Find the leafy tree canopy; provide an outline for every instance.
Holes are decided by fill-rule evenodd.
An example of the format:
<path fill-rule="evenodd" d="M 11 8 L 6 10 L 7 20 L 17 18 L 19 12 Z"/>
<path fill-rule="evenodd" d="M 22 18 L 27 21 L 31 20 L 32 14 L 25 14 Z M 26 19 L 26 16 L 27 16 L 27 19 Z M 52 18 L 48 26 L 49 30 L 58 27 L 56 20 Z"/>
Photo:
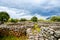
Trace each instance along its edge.
<path fill-rule="evenodd" d="M 50 19 L 50 20 L 58 22 L 60 22 L 60 16 L 52 16 Z"/>
<path fill-rule="evenodd" d="M 20 21 L 27 21 L 27 19 L 23 18 L 21 18 Z"/>
<path fill-rule="evenodd" d="M 0 12 L 0 21 L 3 22 L 7 22 L 10 17 L 8 13 L 6 12 Z"/>
<path fill-rule="evenodd" d="M 35 16 L 34 15 L 31 19 L 31 21 L 36 22 L 38 21 L 38 18 Z"/>

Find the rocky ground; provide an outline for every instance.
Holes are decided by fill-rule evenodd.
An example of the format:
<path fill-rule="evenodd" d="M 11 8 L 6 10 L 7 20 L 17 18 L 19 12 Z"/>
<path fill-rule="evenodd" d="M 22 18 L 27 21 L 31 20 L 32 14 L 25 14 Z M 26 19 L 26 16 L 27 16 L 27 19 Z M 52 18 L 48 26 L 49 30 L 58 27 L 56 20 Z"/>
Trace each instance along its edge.
<path fill-rule="evenodd" d="M 31 40 L 60 40 L 60 23 L 58 22 L 53 23 L 41 22 L 34 23 L 32 22 L 33 23 L 29 22 L 22 22 L 20 23 L 14 23 L 4 24 L 0 25 L 0 36 L 4 34 L 5 35 L 11 35 L 11 34 L 16 36 L 19 37 L 23 35 L 27 36 L 28 38 L 26 39 Z M 37 30 L 33 30 L 34 26 L 34 24 L 38 24 L 39 30 L 41 31 L 38 32 Z"/>
<path fill-rule="evenodd" d="M 38 33 L 35 29 L 33 34 L 32 32 L 32 29 L 30 28 L 27 29 L 27 35 L 29 36 L 28 40 L 60 40 L 60 34 L 58 34 L 55 32 L 56 31 L 51 28 L 47 27 L 42 27 L 40 29 L 42 30 L 39 32 Z"/>

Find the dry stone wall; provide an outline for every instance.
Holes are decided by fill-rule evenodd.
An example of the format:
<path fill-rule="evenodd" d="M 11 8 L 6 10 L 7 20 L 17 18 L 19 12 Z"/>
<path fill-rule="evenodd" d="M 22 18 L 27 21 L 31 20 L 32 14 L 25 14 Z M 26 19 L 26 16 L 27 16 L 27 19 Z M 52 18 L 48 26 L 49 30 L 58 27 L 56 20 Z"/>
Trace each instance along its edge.
<path fill-rule="evenodd" d="M 38 27 L 42 29 L 41 30 L 40 32 L 37 32 L 35 29 L 33 34 L 32 29 L 33 28 L 35 23 L 34 23 L 32 22 L 22 22 L 20 23 L 14 23 L 4 24 L 0 25 L 0 33 L 1 37 L 4 33 L 5 37 L 7 35 L 8 36 L 9 35 L 13 35 L 19 37 L 23 35 L 28 36 L 28 40 L 59 40 L 60 38 L 60 23 L 58 22 L 51 23 L 45 22 L 38 22 L 35 24 L 38 24 Z"/>
<path fill-rule="evenodd" d="M 29 38 L 27 39 L 30 40 L 59 40 L 60 39 L 60 35 L 59 35 L 55 32 L 56 31 L 49 27 L 41 27 L 40 29 L 42 30 L 39 32 L 35 30 L 34 29 L 34 33 L 33 33 L 31 28 L 28 28 L 27 30 L 27 34 Z"/>

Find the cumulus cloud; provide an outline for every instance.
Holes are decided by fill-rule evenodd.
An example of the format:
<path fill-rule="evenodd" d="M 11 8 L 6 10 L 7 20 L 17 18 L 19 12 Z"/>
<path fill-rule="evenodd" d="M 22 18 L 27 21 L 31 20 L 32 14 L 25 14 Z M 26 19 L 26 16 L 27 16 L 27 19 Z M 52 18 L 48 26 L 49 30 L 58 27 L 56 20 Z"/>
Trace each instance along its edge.
<path fill-rule="evenodd" d="M 0 10 L 3 10 L 9 12 L 10 15 L 11 15 L 11 17 L 15 18 L 28 17 L 28 18 L 34 16 L 34 15 L 38 17 L 43 17 L 43 18 L 47 16 L 52 16 L 52 15 L 60 15 L 60 5 L 59 5 L 60 4 L 60 0 L 0 0 Z M 16 16 L 19 15 L 19 16 Z M 14 16 L 13 15 L 14 14 Z M 37 15 L 36 14 L 37 14 Z M 38 16 L 37 16 L 38 15 Z"/>
<path fill-rule="evenodd" d="M 0 0 L 0 4 L 4 6 L 14 7 L 19 8 L 26 8 L 33 7 L 31 8 L 35 7 L 39 7 L 44 6 L 42 7 L 48 6 L 52 7 L 53 6 L 60 6 L 59 3 L 60 5 L 60 0 Z"/>
<path fill-rule="evenodd" d="M 40 19 L 41 18 L 46 19 L 46 17 L 39 15 L 37 13 L 33 15 L 30 14 L 32 13 L 26 10 L 24 10 L 13 8 L 11 8 L 0 6 L 0 11 L 5 11 L 9 13 L 7 14 L 9 14 L 11 18 L 18 18 L 18 19 L 22 18 L 31 19 L 31 17 L 35 16 L 39 18 Z"/>
<path fill-rule="evenodd" d="M 21 15 L 26 15 L 30 12 L 26 11 L 20 9 L 19 11 L 19 9 L 11 8 L 0 6 L 0 11 L 4 11 L 8 12 L 12 19 L 13 18 L 19 18 L 23 16 Z"/>

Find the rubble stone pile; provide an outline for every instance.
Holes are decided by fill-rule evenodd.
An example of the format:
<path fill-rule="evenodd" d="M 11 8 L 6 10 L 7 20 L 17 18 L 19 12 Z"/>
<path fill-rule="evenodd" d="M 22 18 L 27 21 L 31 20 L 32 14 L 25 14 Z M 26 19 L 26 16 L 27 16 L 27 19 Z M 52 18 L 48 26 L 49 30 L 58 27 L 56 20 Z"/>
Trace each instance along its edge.
<path fill-rule="evenodd" d="M 36 30 L 32 31 L 33 27 L 34 29 L 34 24 L 36 23 L 31 22 L 33 23 L 29 22 L 24 22 L 26 23 L 22 22 L 24 23 L 20 22 L 22 23 L 17 23 L 13 24 L 15 23 L 9 24 L 4 24 L 0 25 L 0 36 L 6 35 L 4 36 L 13 35 L 19 37 L 23 35 L 27 36 L 28 38 L 28 40 L 60 40 L 60 23 L 59 22 L 57 23 L 48 23 L 44 22 L 46 23 L 42 22 L 41 23 L 39 22 L 37 23 L 39 28 L 40 28 L 40 32 L 39 32 Z"/>
<path fill-rule="evenodd" d="M 35 33 L 33 33 L 31 28 L 28 28 L 27 30 L 28 40 L 60 40 L 60 33 L 59 35 L 55 32 L 56 31 L 49 27 L 41 27 L 41 31 L 39 32 L 38 33 L 35 29 L 34 32 Z"/>

